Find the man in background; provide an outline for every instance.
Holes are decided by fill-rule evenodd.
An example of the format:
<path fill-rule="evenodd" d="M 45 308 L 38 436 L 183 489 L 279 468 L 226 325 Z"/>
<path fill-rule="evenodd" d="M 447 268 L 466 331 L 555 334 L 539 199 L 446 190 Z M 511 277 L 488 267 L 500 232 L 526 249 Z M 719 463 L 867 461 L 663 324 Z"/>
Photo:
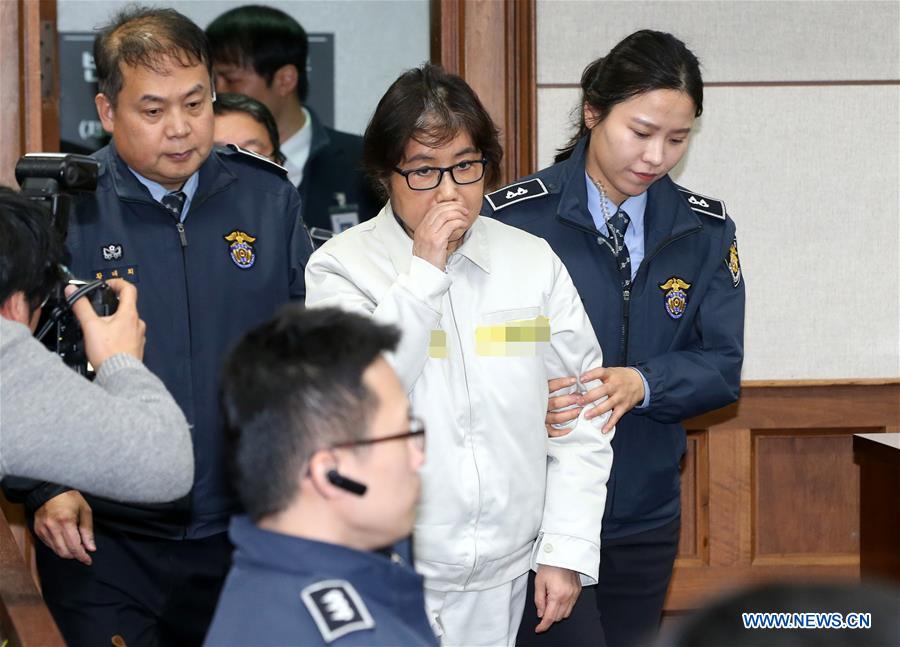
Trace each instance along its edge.
<path fill-rule="evenodd" d="M 216 18 L 207 28 L 216 79 L 216 91 L 246 94 L 264 103 L 275 117 L 290 181 L 299 188 L 304 219 L 318 245 L 333 235 L 376 215 L 382 206 L 365 177 L 361 167 L 362 141 L 360 137 L 326 127 L 306 104 L 309 87 L 307 70 L 308 38 L 302 26 L 289 15 L 275 8 L 251 5 L 235 8 Z"/>
<path fill-rule="evenodd" d="M 213 105 L 215 117 L 214 137 L 216 146 L 225 146 L 232 144 L 260 155 L 278 164 L 283 164 L 284 157 L 280 149 L 280 139 L 274 118 L 264 104 L 246 95 L 230 93 L 218 93 Z"/>

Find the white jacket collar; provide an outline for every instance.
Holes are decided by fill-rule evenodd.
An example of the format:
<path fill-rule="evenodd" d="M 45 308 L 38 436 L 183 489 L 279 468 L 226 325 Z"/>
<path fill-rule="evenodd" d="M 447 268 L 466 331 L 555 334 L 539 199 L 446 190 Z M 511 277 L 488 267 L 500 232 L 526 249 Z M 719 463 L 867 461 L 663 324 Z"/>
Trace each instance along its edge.
<path fill-rule="evenodd" d="M 412 252 L 412 240 L 397 220 L 389 200 L 374 220 L 377 237 L 383 244 L 390 257 L 395 270 L 400 274 L 408 273 Z M 466 233 L 462 245 L 451 256 L 458 254 L 466 258 L 485 272 L 490 274 L 490 253 L 487 229 L 480 215 Z"/>

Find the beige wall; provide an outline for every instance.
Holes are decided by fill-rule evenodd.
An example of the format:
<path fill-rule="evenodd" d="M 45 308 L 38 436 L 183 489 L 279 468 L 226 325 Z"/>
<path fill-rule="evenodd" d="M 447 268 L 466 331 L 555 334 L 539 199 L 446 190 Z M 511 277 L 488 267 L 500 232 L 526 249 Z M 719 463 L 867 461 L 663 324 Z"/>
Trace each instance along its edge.
<path fill-rule="evenodd" d="M 688 155 L 672 174 L 676 181 L 701 193 L 723 199 L 738 228 L 739 246 L 748 286 L 744 379 L 819 379 L 900 377 L 900 46 L 900 2 L 626 2 L 537 0 L 538 152 L 540 167 L 550 164 L 555 148 L 566 142 L 579 97 L 578 82 L 584 66 L 633 31 L 644 27 L 669 31 L 680 37 L 700 57 L 706 84 L 704 107 Z"/>

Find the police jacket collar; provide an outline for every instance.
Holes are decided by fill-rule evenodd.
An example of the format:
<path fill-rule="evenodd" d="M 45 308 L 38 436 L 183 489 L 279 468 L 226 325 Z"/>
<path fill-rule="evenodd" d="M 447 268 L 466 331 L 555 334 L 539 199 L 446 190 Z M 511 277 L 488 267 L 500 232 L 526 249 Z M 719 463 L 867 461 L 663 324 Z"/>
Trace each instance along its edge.
<path fill-rule="evenodd" d="M 702 227 L 702 222 L 695 212 L 689 207 L 667 174 L 655 182 L 648 189 L 648 200 L 645 212 L 645 257 L 651 256 L 658 247 L 667 241 Z M 561 192 L 556 214 L 562 221 L 596 233 L 596 228 L 587 206 L 587 192 L 583 176 L 589 135 L 580 140 L 569 158 L 551 168 L 557 170 L 558 176 L 554 178 L 547 178 L 551 192 L 557 191 Z"/>
<path fill-rule="evenodd" d="M 306 539 L 261 529 L 243 515 L 235 515 L 230 522 L 229 536 L 236 549 L 235 560 L 247 560 L 257 567 L 296 575 L 300 577 L 347 579 L 368 598 L 390 599 L 397 591 L 391 590 L 390 579 L 402 574 L 415 579 L 419 578 L 411 566 L 387 557 L 383 553 L 362 551 L 339 545 Z"/>
<path fill-rule="evenodd" d="M 155 203 L 147 188 L 139 181 L 129 169 L 126 163 L 117 152 L 114 141 L 111 141 L 108 146 L 93 155 L 101 162 L 100 175 L 108 174 L 116 194 L 122 200 L 149 203 Z M 221 161 L 216 151 L 212 150 L 207 158 L 200 166 L 198 187 L 191 205 L 196 207 L 212 195 L 224 189 L 238 178 Z"/>

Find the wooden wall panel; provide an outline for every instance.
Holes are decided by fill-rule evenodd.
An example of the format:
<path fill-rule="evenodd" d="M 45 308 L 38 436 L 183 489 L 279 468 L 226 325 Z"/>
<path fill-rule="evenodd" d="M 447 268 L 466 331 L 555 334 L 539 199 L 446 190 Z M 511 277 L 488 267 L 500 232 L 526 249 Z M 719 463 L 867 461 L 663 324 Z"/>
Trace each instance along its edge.
<path fill-rule="evenodd" d="M 695 432 L 688 435 L 686 452 L 682 469 L 682 480 L 681 501 L 682 517 L 679 546 L 677 557 L 678 563 L 684 566 L 708 563 L 708 475 L 707 434 L 703 432 Z"/>
<path fill-rule="evenodd" d="M 689 610 L 728 590 L 758 581 L 828 578 L 856 580 L 859 576 L 859 470 L 852 452 L 852 434 L 900 430 L 900 380 L 869 380 L 837 383 L 816 382 L 746 383 L 739 403 L 686 422 L 688 442 L 682 477 L 682 542 L 664 610 L 671 614 Z"/>
<path fill-rule="evenodd" d="M 497 1 L 471 0 L 431 0 L 432 38 L 431 61 L 464 78 L 474 89 L 499 128 L 503 154 L 501 185 L 536 170 L 535 0 Z"/>
<path fill-rule="evenodd" d="M 792 561 L 791 555 L 843 555 L 851 557 L 859 553 L 859 467 L 853 463 L 852 434 L 875 431 L 871 429 L 838 429 L 826 434 L 816 431 L 805 433 L 789 430 L 758 433 L 753 436 L 753 491 L 754 501 L 753 546 L 754 564 L 763 557 L 774 561 Z"/>

